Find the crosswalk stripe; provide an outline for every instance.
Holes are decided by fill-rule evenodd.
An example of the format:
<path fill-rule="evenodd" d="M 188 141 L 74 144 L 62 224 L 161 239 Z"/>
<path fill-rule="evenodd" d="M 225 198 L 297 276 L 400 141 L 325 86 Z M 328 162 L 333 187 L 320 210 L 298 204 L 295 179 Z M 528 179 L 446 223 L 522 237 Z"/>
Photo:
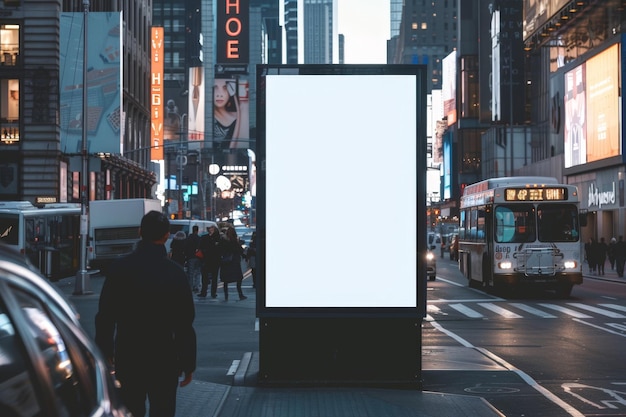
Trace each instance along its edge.
<path fill-rule="evenodd" d="M 450 307 L 471 318 L 480 318 L 484 317 L 483 315 L 472 309 L 462 304 L 450 304 Z"/>
<path fill-rule="evenodd" d="M 503 308 L 492 303 L 478 303 L 479 305 L 492 311 L 506 318 L 521 318 L 523 317 L 509 310 Z"/>
<path fill-rule="evenodd" d="M 551 314 L 527 305 L 526 304 L 518 303 L 512 303 L 510 304 L 517 308 L 542 318 L 557 318 L 557 316 Z"/>
<path fill-rule="evenodd" d="M 504 303 L 501 305 L 491 302 L 478 302 L 476 303 L 470 303 L 471 307 L 464 303 L 450 303 L 446 305 L 469 318 L 485 318 L 486 316 L 478 309 L 472 308 L 475 306 L 488 310 L 505 318 L 524 318 L 524 316 L 506 307 L 517 309 L 541 318 L 553 319 L 559 317 L 551 313 L 527 304 L 514 302 Z M 538 306 L 576 318 L 581 319 L 588 319 L 594 317 L 585 313 L 588 312 L 615 319 L 626 319 L 626 315 L 619 313 L 626 312 L 626 306 L 605 303 L 597 306 L 580 303 L 567 303 L 571 308 L 558 304 L 544 303 L 537 303 Z M 449 316 L 441 304 L 435 305 L 427 303 L 427 314 L 435 316 Z M 618 310 L 619 312 L 611 311 L 612 310 Z M 583 312 L 577 310 L 585 310 Z"/>
<path fill-rule="evenodd" d="M 611 318 L 621 319 L 622 318 L 626 318 L 626 316 L 624 315 L 607 310 L 592 306 L 583 304 L 581 303 L 568 303 L 568 305 L 569 305 L 600 314 Z"/>
<path fill-rule="evenodd" d="M 626 312 L 626 306 L 624 306 L 613 304 L 600 304 L 600 306 Z"/>
<path fill-rule="evenodd" d="M 565 307 L 559 305 L 543 303 L 538 304 L 540 305 L 547 308 L 558 311 L 565 314 L 578 318 L 592 318 L 592 316 L 587 315 Z"/>

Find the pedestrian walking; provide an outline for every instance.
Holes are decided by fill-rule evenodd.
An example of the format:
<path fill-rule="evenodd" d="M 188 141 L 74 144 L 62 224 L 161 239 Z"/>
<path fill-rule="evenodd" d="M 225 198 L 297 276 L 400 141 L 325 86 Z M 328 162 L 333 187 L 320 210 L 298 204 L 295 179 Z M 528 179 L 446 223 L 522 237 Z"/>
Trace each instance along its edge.
<path fill-rule="evenodd" d="M 617 241 L 615 237 L 612 237 L 609 243 L 608 248 L 609 246 L 608 252 L 608 256 L 611 267 L 611 270 L 615 270 L 615 248 Z"/>
<path fill-rule="evenodd" d="M 596 247 L 596 254 L 598 273 L 600 275 L 604 275 L 605 270 L 605 266 L 608 250 L 608 246 L 605 241 L 605 237 L 601 237 L 599 242 Z"/>
<path fill-rule="evenodd" d="M 188 280 L 190 287 L 194 293 L 200 292 L 201 282 L 201 277 L 202 259 L 199 258 L 201 252 L 199 253 L 200 244 L 199 227 L 196 225 L 192 225 L 192 233 L 187 237 L 185 245 L 185 250 Z"/>
<path fill-rule="evenodd" d="M 170 244 L 170 258 L 184 268 L 186 260 L 185 249 L 185 243 L 186 235 L 183 230 L 176 232 Z"/>
<path fill-rule="evenodd" d="M 195 313 L 193 298 L 185 273 L 177 264 L 168 258 L 164 244 L 169 236 L 169 222 L 166 216 L 158 211 L 151 211 L 142 218 L 140 229 L 141 239 L 135 251 L 112 264 L 106 274 L 99 301 L 99 309 L 95 318 L 96 331 L 95 338 L 97 345 L 114 366 L 117 378 L 121 383 L 120 392 L 122 400 L 134 417 L 144 417 L 146 412 L 146 398 L 149 402 L 150 417 L 174 417 L 176 407 L 176 393 L 178 386 L 183 387 L 190 383 L 196 367 L 196 335 L 193 325 Z M 179 382 L 180 375 L 184 379 Z"/>
<path fill-rule="evenodd" d="M 200 292 L 198 295 L 203 298 L 207 296 L 209 282 L 211 287 L 211 298 L 217 298 L 218 279 L 218 275 L 220 267 L 220 246 L 222 238 L 221 237 L 218 229 L 214 226 L 209 226 L 207 229 L 207 233 L 201 236 L 200 241 L 200 249 L 203 253 L 202 276 L 202 284 Z"/>
<path fill-rule="evenodd" d="M 593 238 L 589 238 L 587 243 L 585 243 L 584 247 L 585 253 L 585 257 L 587 261 L 590 273 L 594 273 L 596 269 L 595 252 L 594 254 L 595 245 L 595 241 Z"/>
<path fill-rule="evenodd" d="M 618 277 L 624 277 L 624 268 L 626 260 L 626 242 L 623 241 L 623 236 L 619 236 L 618 240 L 615 247 L 615 255 L 616 269 Z"/>
<path fill-rule="evenodd" d="M 243 249 L 240 243 L 235 230 L 232 226 L 226 229 L 225 237 L 220 246 L 221 259 L 220 268 L 220 279 L 223 283 L 225 300 L 228 300 L 228 284 L 235 282 L 240 301 L 248 298 L 243 294 L 242 287 L 243 273 L 241 267 L 241 261 L 243 253 Z"/>

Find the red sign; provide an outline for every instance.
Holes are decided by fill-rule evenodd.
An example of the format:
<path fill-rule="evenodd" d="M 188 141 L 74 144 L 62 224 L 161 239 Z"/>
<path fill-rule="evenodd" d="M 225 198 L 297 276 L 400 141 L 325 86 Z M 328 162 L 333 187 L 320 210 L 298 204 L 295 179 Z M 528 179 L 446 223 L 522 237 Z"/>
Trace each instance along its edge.
<path fill-rule="evenodd" d="M 223 64 L 234 63 L 249 63 L 249 0 L 217 0 L 217 52 L 217 63 Z"/>

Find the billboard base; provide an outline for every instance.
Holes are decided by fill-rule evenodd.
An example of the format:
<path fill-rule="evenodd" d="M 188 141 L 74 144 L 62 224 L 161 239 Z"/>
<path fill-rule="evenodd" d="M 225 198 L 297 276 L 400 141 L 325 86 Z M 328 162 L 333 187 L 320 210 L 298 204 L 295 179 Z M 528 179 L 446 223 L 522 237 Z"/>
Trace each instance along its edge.
<path fill-rule="evenodd" d="M 421 389 L 421 319 L 417 318 L 272 318 L 260 319 L 259 367 L 258 380 L 259 385 L 324 385 L 403 386 Z"/>

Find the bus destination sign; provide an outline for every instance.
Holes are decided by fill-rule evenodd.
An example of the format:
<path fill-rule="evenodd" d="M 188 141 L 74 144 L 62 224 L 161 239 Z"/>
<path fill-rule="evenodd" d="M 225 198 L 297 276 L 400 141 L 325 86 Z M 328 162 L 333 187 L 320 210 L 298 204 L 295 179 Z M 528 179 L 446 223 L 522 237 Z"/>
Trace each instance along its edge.
<path fill-rule="evenodd" d="M 505 189 L 505 201 L 558 201 L 567 200 L 568 197 L 566 188 L 562 187 L 547 187 L 545 188 L 509 188 Z"/>

